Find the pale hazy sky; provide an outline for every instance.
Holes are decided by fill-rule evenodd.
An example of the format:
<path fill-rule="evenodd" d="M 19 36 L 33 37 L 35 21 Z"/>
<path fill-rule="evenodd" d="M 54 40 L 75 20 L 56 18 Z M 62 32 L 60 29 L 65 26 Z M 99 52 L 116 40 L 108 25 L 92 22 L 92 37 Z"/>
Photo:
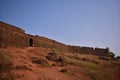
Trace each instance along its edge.
<path fill-rule="evenodd" d="M 66 44 L 82 46 L 99 47 L 104 48 L 109 47 L 111 51 L 113 51 L 116 55 L 120 55 L 120 7 L 120 0 L 0 0 L 0 21 L 3 21 L 10 24 L 20 27 L 26 31 L 26 33 L 43 36 L 59 41 Z"/>

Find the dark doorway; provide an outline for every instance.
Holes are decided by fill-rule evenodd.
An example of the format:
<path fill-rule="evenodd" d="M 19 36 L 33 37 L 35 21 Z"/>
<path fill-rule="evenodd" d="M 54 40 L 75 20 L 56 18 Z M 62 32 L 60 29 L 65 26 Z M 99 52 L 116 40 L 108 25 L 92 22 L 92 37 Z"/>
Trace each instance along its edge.
<path fill-rule="evenodd" d="M 31 37 L 29 40 L 29 46 L 33 46 L 33 39 Z"/>

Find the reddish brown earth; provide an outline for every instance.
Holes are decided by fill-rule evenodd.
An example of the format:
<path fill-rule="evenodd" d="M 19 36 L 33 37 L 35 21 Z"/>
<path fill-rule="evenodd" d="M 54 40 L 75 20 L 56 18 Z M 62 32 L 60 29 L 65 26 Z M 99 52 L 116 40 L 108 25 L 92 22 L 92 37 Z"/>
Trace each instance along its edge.
<path fill-rule="evenodd" d="M 23 49 L 19 48 L 20 49 L 13 47 L 12 48 L 0 49 L 1 50 L 2 50 L 8 53 L 12 56 L 13 60 L 13 64 L 15 68 L 17 66 L 21 67 L 20 66 L 22 67 L 18 69 L 15 69 L 11 70 L 11 73 L 14 74 L 14 75 L 16 79 L 17 80 L 90 80 L 90 78 L 88 76 L 84 75 L 84 72 L 79 67 L 70 65 L 64 66 L 63 67 L 57 66 L 43 67 L 38 64 L 33 64 L 30 59 L 30 57 L 38 57 L 39 55 L 44 58 L 44 56 L 46 56 L 50 51 L 49 49 L 47 50 L 43 48 L 39 49 L 37 48 L 33 48 L 31 47 Z M 65 68 L 67 69 L 69 73 L 66 73 L 58 72 L 62 69 Z"/>
<path fill-rule="evenodd" d="M 47 61 L 52 65 L 53 61 L 50 61 L 45 58 L 46 55 L 51 52 L 51 50 L 46 48 L 29 47 L 27 48 L 19 48 L 12 47 L 8 48 L 0 48 L 0 50 L 1 50 L 8 53 L 11 57 L 12 55 L 13 63 L 13 69 L 9 72 L 12 73 L 14 75 L 15 79 L 16 80 L 94 80 L 92 79 L 88 76 L 87 76 L 85 71 L 80 67 L 73 65 L 57 66 L 47 66 L 45 67 L 39 64 L 33 63 L 32 64 L 31 57 L 38 57 L 43 59 Z M 111 74 L 111 80 L 120 80 L 120 65 L 116 64 L 117 65 L 111 66 L 111 69 L 115 69 L 112 71 L 114 72 L 109 74 Z M 67 72 L 60 72 L 61 69 L 67 69 Z M 2 75 L 4 74 L 4 77 L 7 73 L 3 73 L 2 73 Z"/>
<path fill-rule="evenodd" d="M 111 75 L 111 77 L 112 75 L 111 80 L 120 80 L 120 65 L 115 64 L 115 65 L 110 68 L 114 70 L 113 71 Z"/>

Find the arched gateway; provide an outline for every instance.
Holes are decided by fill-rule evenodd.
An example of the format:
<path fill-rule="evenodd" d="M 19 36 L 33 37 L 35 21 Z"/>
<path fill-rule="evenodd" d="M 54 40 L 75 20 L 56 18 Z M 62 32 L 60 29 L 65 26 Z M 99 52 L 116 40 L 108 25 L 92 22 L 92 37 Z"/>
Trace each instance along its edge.
<path fill-rule="evenodd" d="M 29 40 L 29 46 L 31 46 L 32 48 L 33 44 L 33 39 L 31 37 Z"/>

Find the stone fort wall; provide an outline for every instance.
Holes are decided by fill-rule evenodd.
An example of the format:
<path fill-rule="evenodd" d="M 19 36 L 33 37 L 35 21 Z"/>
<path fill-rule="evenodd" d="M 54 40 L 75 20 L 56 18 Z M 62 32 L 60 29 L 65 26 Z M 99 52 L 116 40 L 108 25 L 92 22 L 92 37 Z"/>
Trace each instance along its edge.
<path fill-rule="evenodd" d="M 0 22 L 0 47 L 8 47 L 12 46 L 19 47 L 28 47 L 30 46 L 39 47 L 52 48 L 50 49 L 55 48 L 61 51 L 68 51 L 73 53 L 88 54 L 98 55 L 107 56 L 108 54 L 108 49 L 100 48 L 95 48 L 95 49 L 91 47 L 87 47 L 73 46 L 68 45 L 58 42 L 54 40 L 48 39 L 48 38 L 36 35 L 34 36 L 35 35 L 26 34 L 24 30 L 15 26 L 2 22 Z"/>
<path fill-rule="evenodd" d="M 99 48 L 87 47 L 73 46 L 68 46 L 68 50 L 73 53 L 87 54 L 95 55 L 104 56 L 108 56 L 109 52 L 108 48 Z"/>
<path fill-rule="evenodd" d="M 22 47 L 28 47 L 30 46 L 39 47 L 52 48 L 56 48 L 62 50 L 67 50 L 67 45 L 60 43 L 54 40 L 48 39 L 48 38 L 36 35 L 35 36 L 30 34 L 26 34 L 25 31 L 20 28 L 17 27 L 3 22 L 0 22 L 0 47 L 7 47 L 11 46 Z M 32 45 L 29 44 L 31 43 Z"/>

